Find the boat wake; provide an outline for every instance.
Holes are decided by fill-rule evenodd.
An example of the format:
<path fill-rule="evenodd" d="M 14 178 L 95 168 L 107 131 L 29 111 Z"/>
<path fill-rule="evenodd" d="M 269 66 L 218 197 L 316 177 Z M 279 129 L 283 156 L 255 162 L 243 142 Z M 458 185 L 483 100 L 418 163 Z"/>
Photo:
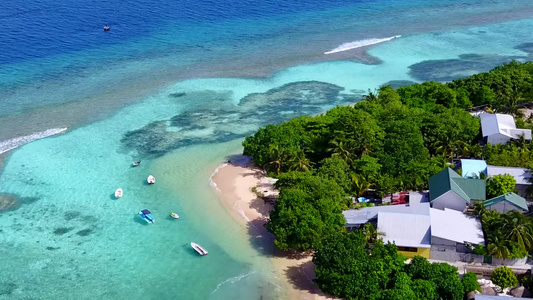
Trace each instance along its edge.
<path fill-rule="evenodd" d="M 257 272 L 258 271 L 252 271 L 252 272 L 229 278 L 226 280 L 218 284 L 215 290 L 214 290 L 210 293 L 212 294 L 219 290 L 220 287 L 225 284 L 228 283 L 232 284 L 241 280 L 242 279 L 247 277 Z"/>
<path fill-rule="evenodd" d="M 401 35 L 391 36 L 393 37 L 383 38 L 376 38 L 366 39 L 350 42 L 344 43 L 340 45 L 332 50 L 326 52 L 323 54 L 331 54 L 346 51 L 353 49 L 381 43 L 389 41 L 393 39 L 401 37 Z"/>
<path fill-rule="evenodd" d="M 68 128 L 53 128 L 43 131 L 34 133 L 30 135 L 18 137 L 0 142 L 0 154 L 7 152 L 16 148 L 24 144 L 40 139 L 47 137 L 65 132 Z"/>

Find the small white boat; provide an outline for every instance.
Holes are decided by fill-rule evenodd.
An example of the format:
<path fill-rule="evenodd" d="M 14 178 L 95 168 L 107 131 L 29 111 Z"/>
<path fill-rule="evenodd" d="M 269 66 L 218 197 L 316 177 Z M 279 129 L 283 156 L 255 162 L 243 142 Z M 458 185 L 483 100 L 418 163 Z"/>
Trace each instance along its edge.
<path fill-rule="evenodd" d="M 197 244 L 193 242 L 191 242 L 191 247 L 198 253 L 202 256 L 206 256 L 208 253 L 208 251 L 204 249 L 204 248 Z"/>
<path fill-rule="evenodd" d="M 132 163 L 133 168 L 134 167 L 139 166 L 141 164 L 141 160 L 139 160 Z"/>
<path fill-rule="evenodd" d="M 115 192 L 114 194 L 117 199 L 122 197 L 123 195 L 123 190 L 120 188 L 118 188 Z"/>
<path fill-rule="evenodd" d="M 155 184 L 155 177 L 154 177 L 151 175 L 149 175 L 147 179 L 148 184 Z"/>
<path fill-rule="evenodd" d="M 179 215 L 173 212 L 171 212 L 170 214 L 170 218 L 171 217 L 175 219 L 179 219 Z"/>

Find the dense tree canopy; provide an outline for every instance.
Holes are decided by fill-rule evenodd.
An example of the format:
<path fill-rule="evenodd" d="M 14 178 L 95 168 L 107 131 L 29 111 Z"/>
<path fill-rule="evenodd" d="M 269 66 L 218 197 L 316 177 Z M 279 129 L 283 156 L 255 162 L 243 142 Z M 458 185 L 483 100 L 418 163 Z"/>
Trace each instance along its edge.
<path fill-rule="evenodd" d="M 487 246 L 487 253 L 497 258 L 507 258 L 512 259 L 525 257 L 529 251 L 533 251 L 533 225 L 531 219 L 525 216 L 520 211 L 509 211 L 505 213 L 499 213 L 493 210 L 476 209 L 476 213 L 480 215 L 485 238 Z"/>
<path fill-rule="evenodd" d="M 515 192 L 516 190 L 515 186 L 516 182 L 515 178 L 511 175 L 507 174 L 501 175 L 496 175 L 487 179 L 486 193 L 487 199 L 488 199 L 510 192 Z"/>
<path fill-rule="evenodd" d="M 344 230 L 345 220 L 341 214 L 342 210 L 347 208 L 344 191 L 333 181 L 312 175 L 308 172 L 290 172 L 280 176 L 276 186 L 280 189 L 280 194 L 276 202 L 275 208 L 270 214 L 270 218 L 265 227 L 276 236 L 275 245 L 282 250 L 303 250 L 314 249 L 320 244 L 323 237 Z"/>
<path fill-rule="evenodd" d="M 517 113 L 516 108 L 525 101 L 532 101 L 533 63 L 522 64 L 513 62 L 496 68 L 492 71 L 447 83 L 428 82 L 395 89 L 387 86 L 381 88 L 375 93 L 370 93 L 354 106 L 336 107 L 321 115 L 295 118 L 283 124 L 267 126 L 243 141 L 244 154 L 251 156 L 257 164 L 267 170 L 269 174 L 280 178 L 281 194 L 266 228 L 277 236 L 276 245 L 282 249 L 300 250 L 314 248 L 327 233 L 338 231 L 342 220 L 341 208 L 351 206 L 346 200 L 348 196 L 361 197 L 370 192 L 380 195 L 403 190 L 427 190 L 429 177 L 440 171 L 456 157 L 485 158 L 489 164 L 533 168 L 533 153 L 531 144 L 522 138 L 505 145 L 492 145 L 480 146 L 480 119 L 473 116 L 463 109 L 484 104 L 497 111 Z M 494 177 L 488 184 L 489 198 L 510 191 L 510 182 Z M 533 129 L 533 120 L 517 119 L 517 125 Z M 309 182 L 315 182 L 312 189 Z"/>
<path fill-rule="evenodd" d="M 521 116 L 520 109 L 525 102 L 533 102 L 533 63 L 512 63 L 497 67 L 491 71 L 448 83 L 428 82 L 406 86 L 397 89 L 387 86 L 382 87 L 375 93 L 371 92 L 354 106 L 336 107 L 321 115 L 295 118 L 283 124 L 267 126 L 243 141 L 244 154 L 250 156 L 272 176 L 278 177 L 277 187 L 281 192 L 265 227 L 276 236 L 275 245 L 282 250 L 315 250 L 313 260 L 316 266 L 317 283 L 324 292 L 347 299 L 400 300 L 416 299 L 441 300 L 462 299 L 465 293 L 480 288 L 472 274 L 466 274 L 461 283 L 455 267 L 445 264 L 430 264 L 425 258 L 415 257 L 407 266 L 394 244 L 383 244 L 375 227 L 369 225 L 356 232 L 345 232 L 342 210 L 354 205 L 351 199 L 371 194 L 378 196 L 402 190 L 422 190 L 428 188 L 428 179 L 448 165 L 454 157 L 481 158 L 493 165 L 533 168 L 533 147 L 523 136 L 504 145 L 480 145 L 480 120 L 466 111 L 474 106 L 491 111 Z M 518 212 L 498 213 L 477 205 L 474 212 L 481 217 L 487 245 L 476 248 L 476 253 L 487 253 L 500 258 L 521 258 L 533 249 L 533 227 L 530 220 Z M 514 190 L 514 182 L 507 176 L 496 176 L 488 181 L 488 198 Z M 516 118 L 518 128 L 533 128 L 533 119 Z"/>
<path fill-rule="evenodd" d="M 459 278 L 455 267 L 443 263 L 431 264 L 425 258 L 418 256 L 412 259 L 410 264 L 404 264 L 405 257 L 398 254 L 395 244 L 384 244 L 379 240 L 372 244 L 365 241 L 365 237 L 362 231 L 342 234 L 335 234 L 329 237 L 317 248 L 313 260 L 316 266 L 317 277 L 316 282 L 322 290 L 332 295 L 348 299 L 371 299 L 388 300 L 392 299 L 405 300 L 430 300 L 439 299 L 460 300 L 464 297 L 463 286 Z"/>

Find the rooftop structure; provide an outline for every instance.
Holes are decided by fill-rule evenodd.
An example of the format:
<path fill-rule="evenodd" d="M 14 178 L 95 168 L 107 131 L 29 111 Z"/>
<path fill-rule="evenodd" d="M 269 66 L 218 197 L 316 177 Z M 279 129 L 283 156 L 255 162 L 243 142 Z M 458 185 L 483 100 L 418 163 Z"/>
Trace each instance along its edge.
<path fill-rule="evenodd" d="M 461 159 L 460 162 L 462 173 L 462 177 L 465 178 L 478 178 L 480 177 L 480 173 L 487 175 L 487 164 L 484 160 L 470 159 Z"/>
<path fill-rule="evenodd" d="M 487 209 L 493 209 L 501 213 L 512 210 L 516 210 L 524 212 L 528 212 L 528 207 L 525 199 L 514 193 L 510 192 L 493 198 L 485 201 L 484 204 Z"/>
<path fill-rule="evenodd" d="M 458 243 L 468 243 L 478 245 L 476 244 L 484 245 L 484 237 L 480 220 L 477 218 L 452 209 L 446 209 L 442 210 L 430 208 L 431 226 L 431 236 Z"/>
<path fill-rule="evenodd" d="M 419 204 L 429 203 L 429 197 L 428 193 L 423 192 L 409 191 L 409 205 L 411 206 Z"/>
<path fill-rule="evenodd" d="M 487 175 L 490 177 L 498 175 L 508 174 L 514 177 L 516 181 L 516 184 L 530 185 L 529 179 L 531 178 L 531 174 L 528 169 L 515 167 L 506 167 L 487 165 Z"/>
<path fill-rule="evenodd" d="M 483 138 L 486 138 L 486 142 L 490 144 L 504 144 L 508 142 L 512 139 L 518 139 L 523 135 L 526 140 L 531 140 L 532 136 L 531 134 L 531 130 L 527 129 L 517 129 L 513 116 L 504 114 L 493 114 L 483 113 L 485 114 L 480 114 L 482 133 Z"/>
<path fill-rule="evenodd" d="M 367 207 L 359 209 L 351 209 L 342 212 L 344 216 L 347 221 L 346 226 L 349 227 L 357 227 L 370 221 L 374 220 L 378 217 L 378 213 L 383 212 L 400 214 L 404 214 L 425 215 L 429 216 L 429 203 L 420 203 L 416 205 L 410 205 L 406 204 L 402 205 L 386 205 L 371 207 Z"/>
<path fill-rule="evenodd" d="M 429 215 L 402 214 L 382 212 L 378 212 L 378 222 L 377 231 L 385 234 L 382 238 L 384 243 L 390 242 L 395 244 L 399 247 L 426 248 L 431 248 L 431 232 L 430 228 L 431 224 Z"/>
<path fill-rule="evenodd" d="M 461 211 L 465 209 L 466 205 L 470 204 L 471 200 L 486 200 L 486 181 L 481 179 L 463 178 L 450 168 L 445 168 L 440 172 L 429 178 L 430 199 L 432 207 L 440 209 L 449 208 Z"/>

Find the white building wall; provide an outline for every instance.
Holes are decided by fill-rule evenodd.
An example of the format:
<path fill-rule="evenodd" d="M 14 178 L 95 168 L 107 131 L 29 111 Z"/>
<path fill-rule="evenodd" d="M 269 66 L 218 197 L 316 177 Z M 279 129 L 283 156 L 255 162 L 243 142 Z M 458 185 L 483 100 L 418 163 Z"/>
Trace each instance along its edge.
<path fill-rule="evenodd" d="M 444 208 L 447 208 L 459 211 L 464 211 L 467 205 L 467 204 L 464 199 L 459 196 L 454 192 L 450 190 L 444 194 L 437 198 L 431 203 L 432 207 L 437 209 L 444 210 Z"/>
<path fill-rule="evenodd" d="M 487 137 L 487 141 L 488 143 L 493 145 L 498 144 L 505 144 L 511 140 L 510 137 L 507 136 L 502 134 L 493 134 Z"/>
<path fill-rule="evenodd" d="M 457 261 L 466 262 L 470 262 L 483 263 L 483 256 L 470 253 L 461 253 L 456 251 L 461 245 L 453 241 L 448 240 L 432 236 L 431 238 L 431 242 L 430 259 L 447 261 L 452 262 L 459 262 Z"/>
<path fill-rule="evenodd" d="M 502 213 L 513 210 L 521 211 L 519 208 L 505 201 L 502 201 L 486 207 L 488 209 L 495 210 L 498 212 Z"/>

